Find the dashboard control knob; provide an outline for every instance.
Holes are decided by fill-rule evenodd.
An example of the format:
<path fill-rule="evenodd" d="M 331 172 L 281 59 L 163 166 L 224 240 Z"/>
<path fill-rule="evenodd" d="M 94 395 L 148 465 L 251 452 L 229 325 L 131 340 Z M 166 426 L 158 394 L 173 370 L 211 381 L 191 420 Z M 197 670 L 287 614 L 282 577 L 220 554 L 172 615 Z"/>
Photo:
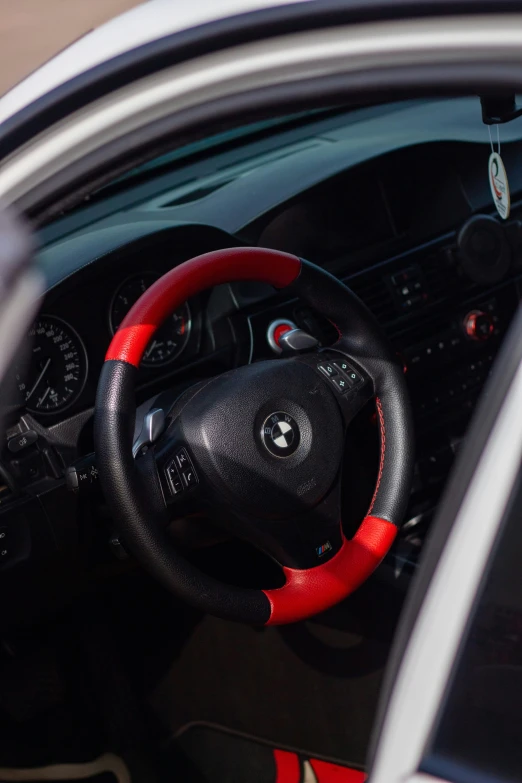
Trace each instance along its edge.
<path fill-rule="evenodd" d="M 464 328 L 467 336 L 471 339 L 477 341 L 485 341 L 492 335 L 494 328 L 493 320 L 491 315 L 480 310 L 471 310 L 466 316 L 464 320 Z"/>
<path fill-rule="evenodd" d="M 271 322 L 268 327 L 266 335 L 268 343 L 274 352 L 278 354 L 282 352 L 282 348 L 280 344 L 280 339 L 285 333 L 296 329 L 296 324 L 287 319 L 279 319 Z"/>

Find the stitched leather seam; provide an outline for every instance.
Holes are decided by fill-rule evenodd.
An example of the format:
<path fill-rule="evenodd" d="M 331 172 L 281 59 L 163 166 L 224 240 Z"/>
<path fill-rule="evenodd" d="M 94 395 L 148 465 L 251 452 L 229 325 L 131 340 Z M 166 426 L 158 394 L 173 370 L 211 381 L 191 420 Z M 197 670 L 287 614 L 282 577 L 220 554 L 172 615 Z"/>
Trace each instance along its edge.
<path fill-rule="evenodd" d="M 339 327 L 333 320 L 329 319 L 328 319 L 330 322 L 334 327 L 338 333 L 338 340 L 341 340 L 343 335 Z"/>
<path fill-rule="evenodd" d="M 386 434 L 384 416 L 380 399 L 377 396 L 376 400 L 376 404 L 380 425 L 380 440 L 381 444 L 380 453 L 380 461 L 379 470 L 376 487 L 372 499 L 369 509 L 367 513 L 370 515 L 373 509 L 378 494 L 383 473 L 386 448 Z"/>

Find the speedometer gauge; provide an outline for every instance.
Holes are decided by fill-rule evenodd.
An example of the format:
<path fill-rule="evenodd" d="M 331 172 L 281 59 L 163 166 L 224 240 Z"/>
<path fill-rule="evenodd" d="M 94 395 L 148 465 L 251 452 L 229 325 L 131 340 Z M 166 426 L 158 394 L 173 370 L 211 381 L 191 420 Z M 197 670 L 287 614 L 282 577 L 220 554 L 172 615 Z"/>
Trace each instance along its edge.
<path fill-rule="evenodd" d="M 78 335 L 69 324 L 56 317 L 42 315 L 28 334 L 33 344 L 27 371 L 15 375 L 21 397 L 27 409 L 32 412 L 53 413 L 69 406 L 79 395 L 83 388 L 87 375 L 87 357 L 84 345 Z"/>
<path fill-rule="evenodd" d="M 180 355 L 187 343 L 191 328 L 191 318 L 189 306 L 185 303 L 172 314 L 153 336 L 143 355 L 142 364 L 151 367 L 164 365 L 172 361 Z M 146 290 L 160 277 L 152 273 L 145 273 L 128 279 L 117 289 L 112 302 L 110 314 L 110 321 L 111 329 L 114 334 L 131 308 Z"/>

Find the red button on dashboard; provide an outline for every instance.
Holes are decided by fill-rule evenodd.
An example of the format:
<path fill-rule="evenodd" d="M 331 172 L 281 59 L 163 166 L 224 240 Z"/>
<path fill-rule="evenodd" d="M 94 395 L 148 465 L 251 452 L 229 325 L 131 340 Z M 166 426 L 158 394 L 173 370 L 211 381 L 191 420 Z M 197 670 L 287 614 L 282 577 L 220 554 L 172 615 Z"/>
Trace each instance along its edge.
<path fill-rule="evenodd" d="M 464 320 L 464 328 L 467 335 L 470 339 L 477 341 L 484 341 L 489 339 L 494 330 L 494 323 L 491 315 L 480 310 L 474 310 L 467 314 Z"/>
<path fill-rule="evenodd" d="M 278 325 L 274 331 L 274 340 L 277 345 L 280 346 L 280 339 L 285 332 L 291 331 L 293 327 L 286 325 Z"/>
<path fill-rule="evenodd" d="M 297 328 L 293 322 L 282 318 L 281 320 L 273 321 L 269 326 L 267 330 L 267 341 L 274 352 L 279 353 L 281 352 L 280 341 L 281 337 L 286 333 Z"/>

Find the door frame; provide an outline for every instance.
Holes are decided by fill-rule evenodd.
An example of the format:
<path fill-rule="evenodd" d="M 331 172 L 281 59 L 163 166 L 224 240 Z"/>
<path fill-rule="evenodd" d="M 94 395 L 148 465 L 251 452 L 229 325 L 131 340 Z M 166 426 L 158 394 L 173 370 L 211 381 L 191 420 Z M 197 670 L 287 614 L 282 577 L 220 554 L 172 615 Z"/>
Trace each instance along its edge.
<path fill-rule="evenodd" d="M 229 48 L 300 31 L 313 31 L 344 24 L 353 25 L 377 21 L 405 20 L 417 17 L 426 17 L 512 13 L 520 10 L 519 0 L 348 0 L 280 0 L 280 5 L 274 0 L 274 5 L 251 10 L 225 17 L 216 1 L 216 16 L 188 29 L 176 29 L 179 24 L 177 15 L 171 15 L 164 26 L 165 34 L 128 50 L 73 77 L 46 92 L 32 102 L 17 110 L 0 124 L 0 160 L 68 115 L 111 93 L 136 81 L 173 65 Z M 117 18 L 111 22 L 114 27 Z"/>
<path fill-rule="evenodd" d="M 399 624 L 388 667 L 375 728 L 370 763 L 370 783 L 427 783 L 438 779 L 419 771 L 452 681 L 452 675 L 470 620 L 518 485 L 522 460 L 522 307 L 515 317 L 477 407 L 468 433 L 432 527 L 432 533 L 423 553 L 418 573 L 412 584 Z"/>

